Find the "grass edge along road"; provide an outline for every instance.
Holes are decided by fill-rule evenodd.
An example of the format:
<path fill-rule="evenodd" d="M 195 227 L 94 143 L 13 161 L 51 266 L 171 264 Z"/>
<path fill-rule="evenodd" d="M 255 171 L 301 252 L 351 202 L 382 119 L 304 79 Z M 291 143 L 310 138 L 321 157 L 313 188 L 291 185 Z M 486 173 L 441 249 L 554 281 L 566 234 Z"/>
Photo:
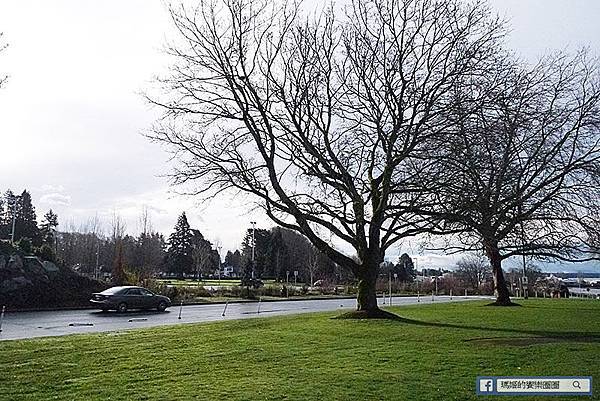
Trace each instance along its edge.
<path fill-rule="evenodd" d="M 406 319 L 402 321 L 363 321 L 331 319 L 335 312 L 184 325 L 120 332 L 1 342 L 0 350 L 0 399 L 5 400 L 186 400 L 190 399 L 217 400 L 460 400 L 492 399 L 475 395 L 475 376 L 482 375 L 530 376 L 544 375 L 585 375 L 600 378 L 598 359 L 600 352 L 600 302 L 568 299 L 521 301 L 524 307 L 506 308 L 487 307 L 481 302 L 395 307 L 389 309 Z M 502 397 L 502 401 L 533 399 L 529 397 Z M 553 399 L 557 397 L 535 397 L 534 400 Z M 596 390 L 593 399 L 599 399 Z"/>

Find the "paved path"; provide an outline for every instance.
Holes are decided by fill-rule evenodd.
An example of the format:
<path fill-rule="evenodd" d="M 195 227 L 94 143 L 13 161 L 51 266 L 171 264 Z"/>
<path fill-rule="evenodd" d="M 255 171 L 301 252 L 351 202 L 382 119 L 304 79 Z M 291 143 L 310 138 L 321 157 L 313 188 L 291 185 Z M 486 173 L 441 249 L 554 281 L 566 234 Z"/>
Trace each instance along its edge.
<path fill-rule="evenodd" d="M 0 340 L 20 339 L 51 336 L 58 336 L 71 334 L 113 331 L 177 324 L 216 321 L 324 311 L 339 311 L 356 307 L 356 299 L 330 299 L 326 300 L 309 300 L 262 302 L 258 311 L 259 303 L 233 303 L 228 305 L 225 316 L 222 316 L 225 304 L 196 305 L 184 306 L 181 311 L 181 319 L 177 318 L 180 310 L 179 306 L 173 306 L 165 312 L 154 312 L 144 311 L 119 314 L 115 312 L 103 312 L 92 310 L 74 310 L 6 313 L 0 332 Z M 392 305 L 424 304 L 432 303 L 432 296 L 418 298 L 414 297 L 393 297 Z M 483 297 L 457 297 L 437 296 L 434 302 L 455 302 L 467 300 L 481 299 Z"/>

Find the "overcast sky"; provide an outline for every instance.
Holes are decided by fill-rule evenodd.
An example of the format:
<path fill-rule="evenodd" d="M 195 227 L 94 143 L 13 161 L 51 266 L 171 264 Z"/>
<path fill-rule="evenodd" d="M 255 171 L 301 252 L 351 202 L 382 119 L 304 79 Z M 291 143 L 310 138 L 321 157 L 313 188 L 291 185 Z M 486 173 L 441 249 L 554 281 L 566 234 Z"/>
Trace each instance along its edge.
<path fill-rule="evenodd" d="M 242 200 L 216 199 L 209 205 L 199 205 L 192 199 L 176 195 L 162 176 L 169 172 L 168 155 L 140 135 L 157 118 L 157 112 L 146 105 L 139 92 L 149 87 L 153 76 L 164 72 L 169 61 L 160 49 L 170 35 L 170 26 L 164 3 L 158 0 L 0 0 L 0 30 L 10 47 L 0 55 L 0 74 L 10 74 L 10 80 L 0 94 L 0 192 L 9 189 L 19 193 L 26 188 L 32 193 L 39 219 L 50 207 L 58 213 L 62 229 L 83 224 L 96 214 L 107 228 L 112 214 L 116 211 L 127 221 L 127 232 L 138 233 L 137 219 L 143 207 L 149 208 L 155 229 L 169 235 L 179 213 L 185 210 L 192 226 L 200 229 L 210 241 L 220 241 L 225 249 L 234 249 L 240 244 L 244 229 L 255 219 L 264 228 L 272 225 L 262 214 L 249 214 Z M 509 44 L 524 58 L 531 60 L 550 50 L 587 46 L 600 55 L 600 0 L 495 0 L 490 3 L 502 15 L 510 19 L 512 28 Z M 442 265 L 451 264 L 451 258 L 422 255 L 421 262 Z M 411 251 L 411 244 L 405 243 L 404 250 Z M 395 260 L 397 250 L 390 257 Z"/>

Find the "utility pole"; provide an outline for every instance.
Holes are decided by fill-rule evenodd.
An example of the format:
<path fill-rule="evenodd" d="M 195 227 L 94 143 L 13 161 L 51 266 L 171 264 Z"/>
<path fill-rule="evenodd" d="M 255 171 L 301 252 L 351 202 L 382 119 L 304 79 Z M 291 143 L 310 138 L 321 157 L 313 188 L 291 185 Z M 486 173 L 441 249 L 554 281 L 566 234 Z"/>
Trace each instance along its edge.
<path fill-rule="evenodd" d="M 221 275 L 221 265 L 220 252 L 222 247 L 220 245 L 216 247 L 218 248 L 217 249 L 218 261 L 217 265 L 218 269 L 218 277 L 219 283 L 220 285 Z"/>
<path fill-rule="evenodd" d="M 254 280 L 255 270 L 255 228 L 256 222 L 254 221 L 249 222 L 252 224 L 252 277 Z"/>
<path fill-rule="evenodd" d="M 526 275 L 526 259 L 525 255 L 522 256 L 523 260 L 523 274 L 522 281 L 523 295 L 524 299 L 528 299 L 528 279 Z"/>
<path fill-rule="evenodd" d="M 392 285 L 391 274 L 392 276 L 391 270 L 388 274 L 388 278 L 389 302 L 390 307 L 392 304 Z"/>
<path fill-rule="evenodd" d="M 16 218 L 16 205 L 17 203 L 15 198 L 13 198 L 13 206 L 12 221 L 11 240 L 11 245 L 15 246 L 14 245 L 15 228 Z"/>
<path fill-rule="evenodd" d="M 199 288 L 200 284 L 200 263 L 204 257 L 199 256 L 199 250 L 197 244 L 193 244 L 193 259 L 195 264 L 196 270 L 196 274 L 195 272 L 197 285 Z"/>

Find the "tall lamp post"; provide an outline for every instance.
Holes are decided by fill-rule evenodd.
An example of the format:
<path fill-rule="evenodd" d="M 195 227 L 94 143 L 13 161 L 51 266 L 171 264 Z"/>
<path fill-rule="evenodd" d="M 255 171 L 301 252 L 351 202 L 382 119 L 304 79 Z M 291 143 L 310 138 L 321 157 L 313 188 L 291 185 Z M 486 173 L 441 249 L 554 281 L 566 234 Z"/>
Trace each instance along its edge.
<path fill-rule="evenodd" d="M 221 265 L 220 252 L 222 247 L 221 246 L 217 246 L 217 252 L 218 260 L 217 258 L 218 276 L 219 283 L 220 285 L 221 275 Z"/>
<path fill-rule="evenodd" d="M 254 279 L 255 271 L 255 228 L 256 222 L 254 221 L 249 222 L 252 224 L 252 260 L 251 258 L 252 264 L 252 279 Z"/>
<path fill-rule="evenodd" d="M 11 240 L 11 245 L 14 246 L 15 229 L 16 217 L 16 209 L 17 203 L 15 199 L 13 197 L 13 206 L 12 221 Z"/>

